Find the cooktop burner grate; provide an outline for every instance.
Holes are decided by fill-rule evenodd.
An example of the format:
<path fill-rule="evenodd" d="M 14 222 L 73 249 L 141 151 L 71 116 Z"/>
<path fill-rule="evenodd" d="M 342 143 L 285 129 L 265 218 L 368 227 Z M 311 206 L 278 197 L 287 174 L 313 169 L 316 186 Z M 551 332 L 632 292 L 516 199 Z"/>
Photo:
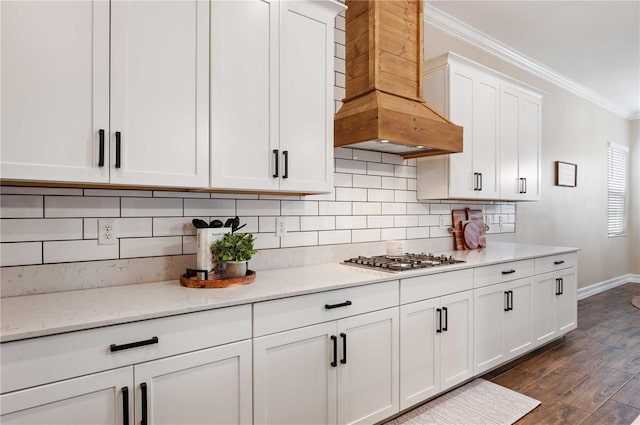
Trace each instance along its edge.
<path fill-rule="evenodd" d="M 452 256 L 448 256 L 444 255 L 436 256 L 430 253 L 428 254 L 423 253 L 419 254 L 408 253 L 400 256 L 381 255 L 369 257 L 361 256 L 356 257 L 345 260 L 343 264 L 371 269 L 393 272 L 399 272 L 445 265 L 449 265 L 463 263 L 465 260 L 459 260 Z"/>

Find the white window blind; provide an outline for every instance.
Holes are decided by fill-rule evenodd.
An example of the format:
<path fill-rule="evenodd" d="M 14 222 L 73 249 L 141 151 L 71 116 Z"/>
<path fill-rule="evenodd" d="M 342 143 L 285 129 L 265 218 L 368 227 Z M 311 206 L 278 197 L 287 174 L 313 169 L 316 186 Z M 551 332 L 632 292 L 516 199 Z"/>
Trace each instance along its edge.
<path fill-rule="evenodd" d="M 612 143 L 608 143 L 608 204 L 608 237 L 624 235 L 626 230 L 625 222 L 626 216 L 626 197 L 628 158 L 628 147 Z"/>

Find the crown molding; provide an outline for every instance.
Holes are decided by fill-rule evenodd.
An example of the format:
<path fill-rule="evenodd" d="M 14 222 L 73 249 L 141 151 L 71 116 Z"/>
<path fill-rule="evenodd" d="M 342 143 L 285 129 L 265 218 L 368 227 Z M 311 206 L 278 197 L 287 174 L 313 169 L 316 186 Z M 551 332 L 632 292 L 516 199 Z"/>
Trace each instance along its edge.
<path fill-rule="evenodd" d="M 542 64 L 530 58 L 507 45 L 444 12 L 430 4 L 425 3 L 424 22 L 440 30 L 466 42 L 509 63 L 525 70 L 605 109 L 628 120 L 634 120 L 640 118 L 640 111 L 631 111 L 624 108 L 577 82 Z"/>

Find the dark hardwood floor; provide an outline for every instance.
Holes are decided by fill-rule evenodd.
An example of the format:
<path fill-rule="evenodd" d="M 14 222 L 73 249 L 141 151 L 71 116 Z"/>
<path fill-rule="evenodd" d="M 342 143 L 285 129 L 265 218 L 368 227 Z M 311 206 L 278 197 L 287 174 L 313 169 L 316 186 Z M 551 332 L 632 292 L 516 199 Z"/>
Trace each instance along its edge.
<path fill-rule="evenodd" d="M 483 377 L 499 384 L 540 400 L 542 404 L 519 421 L 517 425 L 551 424 L 618 425 L 630 425 L 640 414 L 640 310 L 633 307 L 630 302 L 633 295 L 640 295 L 640 283 L 628 283 L 578 302 L 578 328 L 562 339 Z"/>

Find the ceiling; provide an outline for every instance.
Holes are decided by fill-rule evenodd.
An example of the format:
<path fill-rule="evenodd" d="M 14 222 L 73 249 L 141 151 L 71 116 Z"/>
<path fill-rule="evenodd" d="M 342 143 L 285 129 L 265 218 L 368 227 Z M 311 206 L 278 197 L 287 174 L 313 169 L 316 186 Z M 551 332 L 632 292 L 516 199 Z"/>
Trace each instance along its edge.
<path fill-rule="evenodd" d="M 629 119 L 640 119 L 640 1 L 472 1 L 435 0 L 427 2 L 426 16 L 435 8 L 442 12 L 444 17 L 460 21 L 476 30 L 476 36 L 486 37 L 485 44 L 496 41 L 516 56 L 520 55 L 525 63 L 534 63 L 554 77 L 550 80 L 564 79 L 564 86 L 588 98 Z M 468 28 L 463 33 L 471 34 Z"/>

